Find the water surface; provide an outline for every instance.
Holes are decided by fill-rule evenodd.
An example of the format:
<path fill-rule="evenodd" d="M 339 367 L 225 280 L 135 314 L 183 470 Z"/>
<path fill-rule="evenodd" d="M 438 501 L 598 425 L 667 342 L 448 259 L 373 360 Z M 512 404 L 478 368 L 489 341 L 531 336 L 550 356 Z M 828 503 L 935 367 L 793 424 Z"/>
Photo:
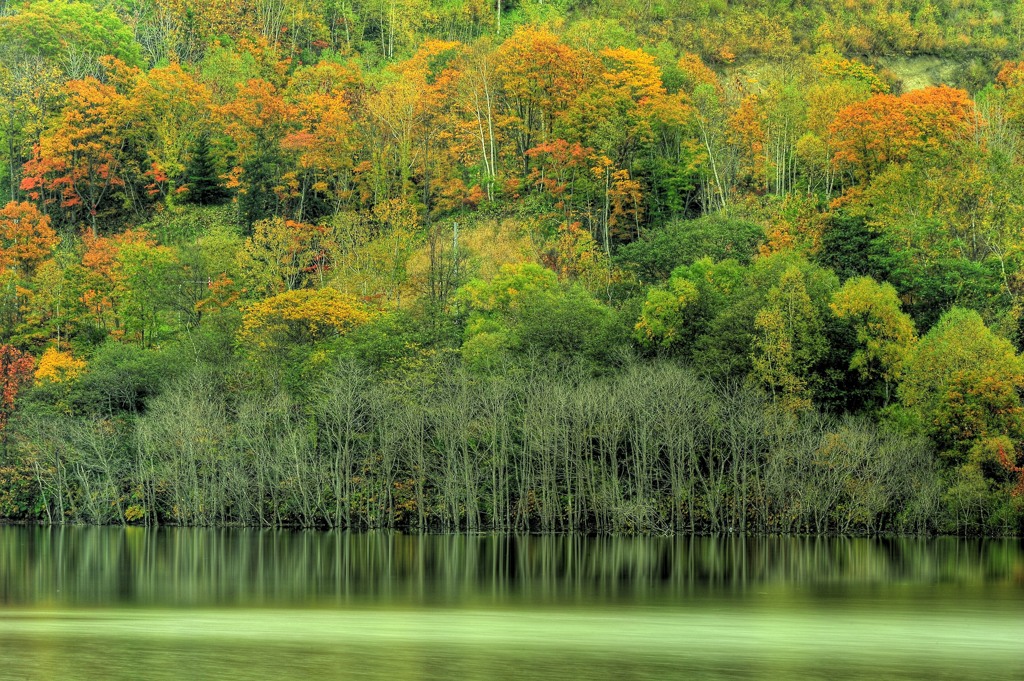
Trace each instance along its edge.
<path fill-rule="evenodd" d="M 543 679 L 789 678 L 1024 679 L 1024 547 L 1019 540 L 739 538 L 594 538 L 574 536 L 430 536 L 241 530 L 0 527 L 0 678 Z"/>

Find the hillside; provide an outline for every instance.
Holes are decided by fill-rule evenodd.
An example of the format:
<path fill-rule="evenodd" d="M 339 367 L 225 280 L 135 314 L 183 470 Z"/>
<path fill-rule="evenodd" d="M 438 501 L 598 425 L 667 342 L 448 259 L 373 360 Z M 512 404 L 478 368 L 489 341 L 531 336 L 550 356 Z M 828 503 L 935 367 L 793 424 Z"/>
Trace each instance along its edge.
<path fill-rule="evenodd" d="M 51 522 L 225 524 L 620 532 L 916 532 L 1014 534 L 1024 529 L 1024 231 L 1024 4 L 1017 2 L 694 3 L 270 0 L 58 2 L 0 2 L 0 517 Z"/>

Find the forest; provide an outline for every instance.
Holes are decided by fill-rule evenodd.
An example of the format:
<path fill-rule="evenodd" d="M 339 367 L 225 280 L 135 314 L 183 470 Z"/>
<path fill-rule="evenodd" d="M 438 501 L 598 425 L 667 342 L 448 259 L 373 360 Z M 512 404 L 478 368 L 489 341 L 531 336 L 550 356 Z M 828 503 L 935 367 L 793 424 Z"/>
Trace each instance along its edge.
<path fill-rule="evenodd" d="M 1024 526 L 1024 0 L 662 0 L 36 0 L 0 0 L 0 522 L 229 525 L 453 531 L 640 533 L 1022 534 Z"/>

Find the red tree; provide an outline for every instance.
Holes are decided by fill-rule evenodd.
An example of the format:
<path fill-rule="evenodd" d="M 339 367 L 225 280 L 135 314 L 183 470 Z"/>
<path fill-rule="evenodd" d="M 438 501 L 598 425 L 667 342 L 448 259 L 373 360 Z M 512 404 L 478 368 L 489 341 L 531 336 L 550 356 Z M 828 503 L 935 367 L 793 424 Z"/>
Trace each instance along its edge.
<path fill-rule="evenodd" d="M 16 396 L 23 385 L 29 382 L 33 376 L 34 360 L 30 355 L 23 353 L 14 347 L 6 344 L 0 346 L 0 438 L 2 438 L 8 421 L 14 410 Z"/>

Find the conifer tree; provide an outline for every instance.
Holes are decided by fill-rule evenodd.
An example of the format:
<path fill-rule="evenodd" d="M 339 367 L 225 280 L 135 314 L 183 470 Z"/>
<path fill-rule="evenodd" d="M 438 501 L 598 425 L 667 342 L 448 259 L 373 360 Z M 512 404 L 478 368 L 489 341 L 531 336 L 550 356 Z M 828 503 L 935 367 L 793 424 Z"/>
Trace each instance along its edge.
<path fill-rule="evenodd" d="M 188 202 L 201 205 L 209 205 L 218 203 L 226 199 L 226 192 L 216 168 L 209 141 L 208 135 L 202 134 L 197 141 L 185 169 L 188 189 Z"/>

